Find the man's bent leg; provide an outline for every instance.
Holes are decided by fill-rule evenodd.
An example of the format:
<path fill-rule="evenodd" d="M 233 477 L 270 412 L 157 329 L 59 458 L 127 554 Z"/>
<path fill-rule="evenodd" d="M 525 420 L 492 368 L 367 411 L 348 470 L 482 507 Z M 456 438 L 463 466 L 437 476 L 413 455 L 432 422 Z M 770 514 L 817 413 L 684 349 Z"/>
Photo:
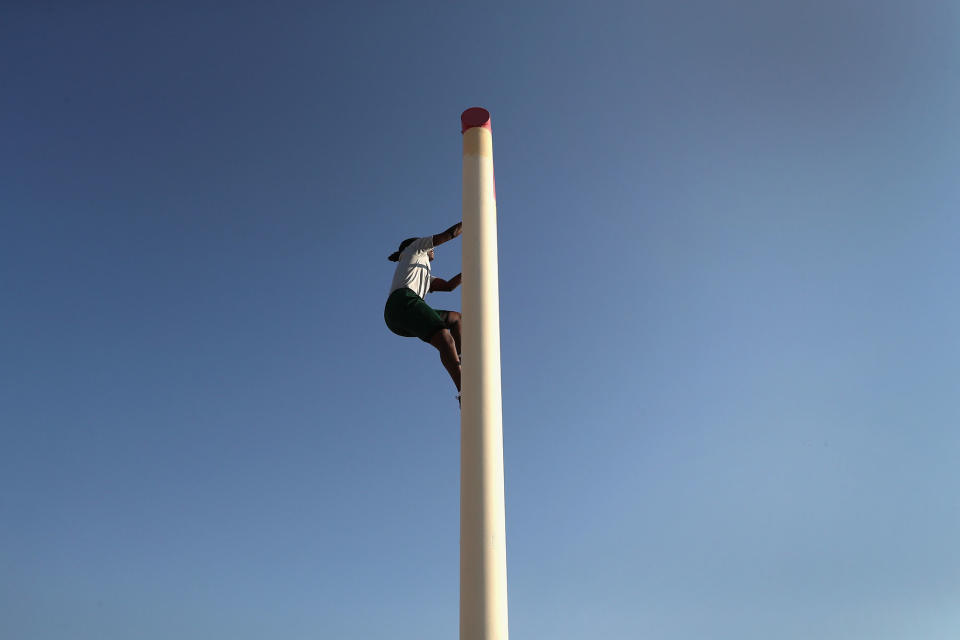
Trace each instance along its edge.
<path fill-rule="evenodd" d="M 438 331 L 430 338 L 430 344 L 437 348 L 439 352 L 441 361 L 459 391 L 461 387 L 461 371 L 459 358 L 457 354 L 457 345 L 450 331 L 446 328 Z"/>
<path fill-rule="evenodd" d="M 450 331 L 455 343 L 458 354 L 462 353 L 461 346 L 461 321 L 462 317 L 460 313 L 455 311 L 441 310 L 437 310 L 438 313 L 442 319 L 446 328 Z"/>
<path fill-rule="evenodd" d="M 453 337 L 453 341 L 457 346 L 457 353 L 464 353 L 460 349 L 460 321 L 461 317 L 459 312 L 455 311 L 441 311 L 440 315 L 443 319 L 443 323 L 450 329 L 450 333 Z"/>
<path fill-rule="evenodd" d="M 449 329 L 456 345 L 456 350 L 458 354 L 462 354 L 461 345 L 461 313 L 454 311 L 448 311 L 445 320 L 447 328 Z"/>

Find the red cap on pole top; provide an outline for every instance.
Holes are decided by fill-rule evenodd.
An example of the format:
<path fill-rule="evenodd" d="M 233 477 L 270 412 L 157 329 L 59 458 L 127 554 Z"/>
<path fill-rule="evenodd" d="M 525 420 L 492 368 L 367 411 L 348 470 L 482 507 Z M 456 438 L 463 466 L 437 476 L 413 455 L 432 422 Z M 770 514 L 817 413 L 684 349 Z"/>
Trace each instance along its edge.
<path fill-rule="evenodd" d="M 490 115 L 486 109 L 479 107 L 473 107 L 464 111 L 461 115 L 461 120 L 462 126 L 461 133 L 463 133 L 468 129 L 475 127 L 482 127 L 491 130 Z"/>

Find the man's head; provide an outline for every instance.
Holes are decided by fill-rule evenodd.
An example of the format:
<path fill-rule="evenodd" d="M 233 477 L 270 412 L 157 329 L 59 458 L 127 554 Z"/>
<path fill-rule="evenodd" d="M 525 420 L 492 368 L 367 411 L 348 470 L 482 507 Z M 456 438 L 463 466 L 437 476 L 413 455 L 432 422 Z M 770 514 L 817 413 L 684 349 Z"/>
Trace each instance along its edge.
<path fill-rule="evenodd" d="M 387 259 L 394 262 L 398 262 L 401 254 L 411 243 L 415 242 L 419 238 L 413 237 L 415 238 L 408 238 L 401 242 L 397 251 L 392 254 Z"/>
<path fill-rule="evenodd" d="M 400 243 L 398 250 L 389 256 L 388 255 L 388 260 L 395 262 L 398 262 L 403 251 L 412 243 L 419 239 L 414 237 L 406 239 Z M 435 257 L 434 249 L 432 247 L 428 252 L 428 257 L 430 261 L 434 261 Z"/>

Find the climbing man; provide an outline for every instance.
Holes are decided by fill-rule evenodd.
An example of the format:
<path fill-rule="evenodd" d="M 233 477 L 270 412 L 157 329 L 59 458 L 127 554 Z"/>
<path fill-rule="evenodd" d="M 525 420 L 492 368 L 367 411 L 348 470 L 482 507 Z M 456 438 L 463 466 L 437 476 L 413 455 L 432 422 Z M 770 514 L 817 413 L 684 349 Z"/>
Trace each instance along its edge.
<path fill-rule="evenodd" d="M 461 273 L 447 280 L 432 276 L 430 263 L 435 257 L 434 248 L 460 235 L 463 222 L 458 222 L 442 233 L 431 236 L 404 239 L 396 251 L 387 258 L 391 261 L 398 262 L 384 310 L 384 318 L 387 326 L 393 333 L 405 337 L 417 337 L 435 347 L 439 352 L 441 361 L 456 386 L 460 399 L 461 377 L 460 353 L 461 349 L 461 314 L 455 311 L 433 309 L 423 300 L 429 291 L 451 291 L 461 284 Z"/>

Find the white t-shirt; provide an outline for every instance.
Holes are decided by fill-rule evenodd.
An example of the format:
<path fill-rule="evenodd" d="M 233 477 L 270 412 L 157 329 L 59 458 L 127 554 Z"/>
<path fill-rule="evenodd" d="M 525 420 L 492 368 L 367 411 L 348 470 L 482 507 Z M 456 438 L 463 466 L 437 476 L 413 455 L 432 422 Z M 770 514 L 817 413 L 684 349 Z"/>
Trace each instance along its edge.
<path fill-rule="evenodd" d="M 425 298 L 432 280 L 428 253 L 433 247 L 432 236 L 427 236 L 416 240 L 406 247 L 400 255 L 391 286 L 390 293 L 405 286 L 418 294 L 421 298 Z"/>

